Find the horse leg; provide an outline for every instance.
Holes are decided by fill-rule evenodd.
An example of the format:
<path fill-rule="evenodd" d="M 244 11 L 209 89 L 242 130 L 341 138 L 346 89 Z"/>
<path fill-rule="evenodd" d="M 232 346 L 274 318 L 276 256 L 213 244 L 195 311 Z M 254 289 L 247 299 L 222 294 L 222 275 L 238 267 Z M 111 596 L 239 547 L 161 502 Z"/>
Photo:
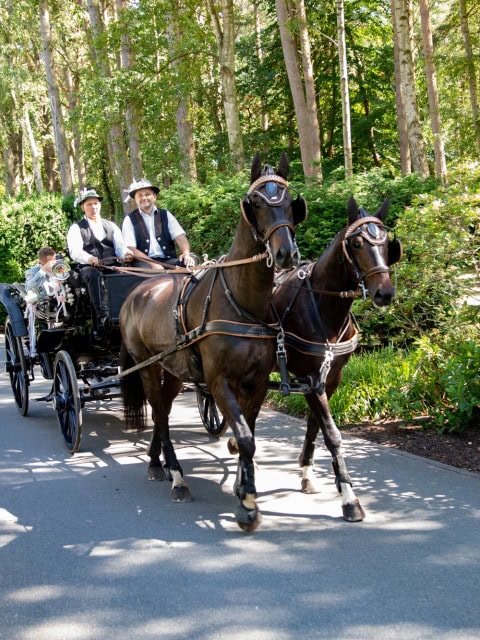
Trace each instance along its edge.
<path fill-rule="evenodd" d="M 337 488 L 342 497 L 342 510 L 344 519 L 350 522 L 362 521 L 365 517 L 364 511 L 352 488 L 352 482 L 347 469 L 343 451 L 341 434 L 331 415 L 327 395 L 323 394 L 310 393 L 304 394 L 312 413 L 307 425 L 307 433 L 299 460 L 302 471 L 302 491 L 311 487 L 310 481 L 313 476 L 313 468 L 315 441 L 320 427 L 323 435 L 325 444 L 332 456 L 332 464 L 335 475 L 335 480 Z"/>
<path fill-rule="evenodd" d="M 240 502 L 235 512 L 237 523 L 242 530 L 249 532 L 254 531 L 260 523 L 262 518 L 256 502 L 255 469 L 254 458 L 255 450 L 254 427 L 259 410 L 245 411 L 247 418 L 241 412 L 233 392 L 225 381 L 215 386 L 209 387 L 219 408 L 226 419 L 234 434 L 234 438 L 230 438 L 228 446 L 231 453 L 238 453 L 239 457 L 238 461 L 236 479 L 234 485 L 234 492 Z"/>
<path fill-rule="evenodd" d="M 171 497 L 174 502 L 191 502 L 191 495 L 187 484 L 184 480 L 182 468 L 176 456 L 174 448 L 169 435 L 169 417 L 174 400 L 182 388 L 182 381 L 163 369 L 162 378 L 149 372 L 145 375 L 143 381 L 146 394 L 152 408 L 152 415 L 154 424 L 152 437 L 148 452 L 150 459 L 148 474 L 148 480 L 163 480 L 167 477 L 172 483 Z M 164 460 L 163 467 L 160 457 L 163 450 Z M 159 379 L 161 381 L 159 389 Z"/>

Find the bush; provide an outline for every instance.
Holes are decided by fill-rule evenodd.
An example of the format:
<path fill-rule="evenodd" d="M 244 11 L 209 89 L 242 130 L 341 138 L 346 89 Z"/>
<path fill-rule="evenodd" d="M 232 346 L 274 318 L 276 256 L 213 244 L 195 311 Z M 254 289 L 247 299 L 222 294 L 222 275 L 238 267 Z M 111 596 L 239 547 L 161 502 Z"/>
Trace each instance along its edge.
<path fill-rule="evenodd" d="M 407 422 L 428 416 L 429 424 L 439 431 L 459 431 L 474 424 L 475 411 L 480 407 L 480 346 L 473 337 L 464 341 L 452 338 L 446 342 L 437 335 L 437 340 L 424 336 L 417 341 L 414 347 L 405 351 L 389 348 L 353 355 L 344 369 L 343 381 L 330 400 L 330 408 L 337 425 L 388 418 L 395 418 Z M 271 390 L 266 397 L 277 409 L 293 415 L 304 416 L 308 414 L 308 407 L 302 395 L 292 395 L 286 398 Z"/>
<path fill-rule="evenodd" d="M 19 281 L 23 282 L 25 270 L 37 262 L 37 251 L 44 246 L 51 246 L 59 252 L 64 252 L 66 248 L 66 233 L 68 225 L 66 214 L 62 209 L 62 198 L 57 194 L 48 193 L 30 197 L 21 197 L 14 199 L 5 199 L 1 202 L 0 215 L 0 246 L 2 250 L 3 259 L 0 265 L 0 281 L 8 283 Z"/>

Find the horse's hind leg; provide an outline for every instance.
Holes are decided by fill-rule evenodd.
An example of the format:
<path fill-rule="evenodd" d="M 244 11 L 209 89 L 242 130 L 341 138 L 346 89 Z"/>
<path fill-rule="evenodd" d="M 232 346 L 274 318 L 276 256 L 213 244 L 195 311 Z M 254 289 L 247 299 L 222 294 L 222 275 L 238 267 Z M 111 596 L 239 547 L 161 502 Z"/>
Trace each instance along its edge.
<path fill-rule="evenodd" d="M 306 493 L 316 493 L 313 477 L 313 468 L 315 444 L 319 429 L 321 428 L 326 446 L 332 456 L 332 464 L 335 475 L 335 480 L 337 488 L 342 497 L 342 509 L 344 519 L 350 522 L 362 521 L 366 515 L 352 488 L 352 482 L 347 469 L 343 451 L 341 434 L 331 415 L 326 394 L 319 395 L 314 393 L 304 395 L 312 412 L 308 420 L 307 431 L 302 451 L 300 455 L 299 462 L 302 469 L 302 490 Z"/>
<path fill-rule="evenodd" d="M 157 376 L 151 374 L 144 376 L 143 380 L 145 391 L 152 408 L 152 416 L 154 424 L 152 437 L 148 452 L 150 459 L 148 474 L 149 480 L 164 480 L 166 476 L 172 483 L 172 500 L 176 502 L 187 502 L 191 500 L 191 495 L 188 487 L 183 477 L 183 471 L 177 458 L 169 433 L 169 417 L 174 400 L 182 388 L 182 381 L 164 370 L 160 376 L 157 369 Z M 162 465 L 161 458 L 162 450 L 164 458 L 164 465 Z"/>

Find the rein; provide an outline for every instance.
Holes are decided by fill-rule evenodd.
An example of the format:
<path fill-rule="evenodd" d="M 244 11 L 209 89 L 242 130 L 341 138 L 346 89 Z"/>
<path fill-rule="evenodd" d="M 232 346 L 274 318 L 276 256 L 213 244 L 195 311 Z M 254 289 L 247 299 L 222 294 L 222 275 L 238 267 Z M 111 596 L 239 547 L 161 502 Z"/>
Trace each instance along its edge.
<path fill-rule="evenodd" d="M 157 273 L 152 273 L 152 269 L 145 267 L 125 267 L 111 266 L 104 264 L 99 265 L 102 267 L 117 272 L 142 276 L 153 277 L 171 272 L 179 274 L 184 274 L 193 275 L 193 271 L 200 271 L 212 269 L 216 269 L 235 266 L 257 262 L 263 260 L 268 260 L 270 257 L 270 253 L 266 251 L 260 254 L 257 254 L 252 257 L 230 261 L 221 262 L 217 261 L 204 263 L 199 265 L 193 265 L 189 267 L 181 267 L 177 265 L 171 265 L 167 263 L 159 263 L 152 259 L 146 257 L 142 260 L 152 265 L 153 269 Z"/>

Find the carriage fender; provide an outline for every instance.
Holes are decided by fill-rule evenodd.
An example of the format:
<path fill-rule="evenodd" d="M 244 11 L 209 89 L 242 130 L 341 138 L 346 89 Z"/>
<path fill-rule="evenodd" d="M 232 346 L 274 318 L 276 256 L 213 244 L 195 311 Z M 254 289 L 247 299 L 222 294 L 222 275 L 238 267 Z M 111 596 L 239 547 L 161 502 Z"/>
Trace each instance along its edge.
<path fill-rule="evenodd" d="M 14 336 L 18 336 L 19 337 L 28 335 L 27 328 L 22 310 L 12 297 L 11 294 L 11 286 L 8 284 L 0 283 L 0 301 L 6 309 L 11 321 L 11 325 Z"/>

